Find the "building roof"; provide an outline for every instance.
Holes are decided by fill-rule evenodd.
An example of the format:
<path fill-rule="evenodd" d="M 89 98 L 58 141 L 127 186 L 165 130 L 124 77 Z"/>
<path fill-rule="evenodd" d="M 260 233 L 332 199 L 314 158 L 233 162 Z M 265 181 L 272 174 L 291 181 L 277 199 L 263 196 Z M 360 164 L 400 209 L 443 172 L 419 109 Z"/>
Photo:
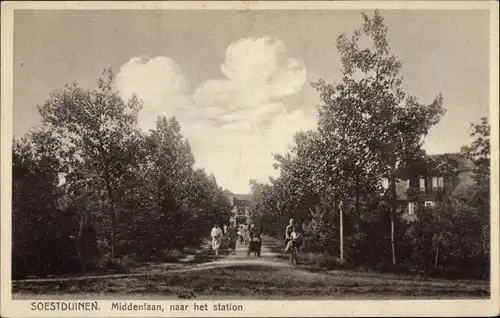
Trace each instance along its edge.
<path fill-rule="evenodd" d="M 253 199 L 253 194 L 231 194 L 232 197 L 238 200 L 243 201 L 252 201 Z"/>
<path fill-rule="evenodd" d="M 472 172 L 474 168 L 474 164 L 472 160 L 467 157 L 464 152 L 459 152 L 455 153 L 450 153 L 432 154 L 428 155 L 428 158 L 432 159 L 433 165 L 437 165 L 441 162 L 445 162 L 455 167 L 458 172 Z M 396 184 L 396 193 L 398 200 L 407 200 L 407 193 L 408 185 L 406 181 L 402 180 L 398 180 Z M 465 185 L 460 184 L 454 191 L 455 192 L 465 191 L 464 190 Z"/>
<path fill-rule="evenodd" d="M 474 167 L 472 160 L 471 160 L 465 156 L 465 154 L 459 152 L 457 153 L 449 153 L 435 154 L 429 155 L 429 157 L 435 160 L 443 160 L 452 161 L 456 162 L 458 171 L 472 171 Z"/>
<path fill-rule="evenodd" d="M 467 192 L 470 187 L 465 183 L 463 182 L 461 182 L 453 189 L 452 194 L 460 196 L 466 194 Z"/>

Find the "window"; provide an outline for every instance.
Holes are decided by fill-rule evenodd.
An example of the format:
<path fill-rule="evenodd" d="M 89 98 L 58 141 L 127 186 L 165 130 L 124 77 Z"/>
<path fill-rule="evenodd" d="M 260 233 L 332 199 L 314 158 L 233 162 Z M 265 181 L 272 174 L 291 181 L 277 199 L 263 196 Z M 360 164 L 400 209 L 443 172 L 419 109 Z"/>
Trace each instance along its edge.
<path fill-rule="evenodd" d="M 444 178 L 442 177 L 438 177 L 437 180 L 438 178 L 437 183 L 439 188 L 443 188 L 444 186 Z"/>
<path fill-rule="evenodd" d="M 246 214 L 246 209 L 241 207 L 238 207 L 237 210 L 237 215 L 240 216 L 245 216 Z"/>
<path fill-rule="evenodd" d="M 424 178 L 420 178 L 419 181 L 419 185 L 420 189 L 425 189 L 425 180 Z"/>
<path fill-rule="evenodd" d="M 437 177 L 433 177 L 432 180 L 432 188 L 437 188 L 438 186 L 438 179 Z"/>
<path fill-rule="evenodd" d="M 410 215 L 414 215 L 415 211 L 415 203 L 411 202 L 409 202 L 408 205 L 408 214 Z"/>

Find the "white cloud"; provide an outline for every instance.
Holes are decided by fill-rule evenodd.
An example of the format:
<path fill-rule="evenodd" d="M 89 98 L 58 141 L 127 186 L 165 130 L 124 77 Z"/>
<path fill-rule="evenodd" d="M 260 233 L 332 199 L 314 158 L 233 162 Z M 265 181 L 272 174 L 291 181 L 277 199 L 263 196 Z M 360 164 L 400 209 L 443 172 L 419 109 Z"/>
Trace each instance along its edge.
<path fill-rule="evenodd" d="M 283 42 L 271 37 L 242 39 L 229 45 L 225 58 L 220 67 L 223 76 L 205 81 L 191 92 L 185 78 L 177 64 L 167 57 L 158 57 L 153 59 L 133 58 L 122 67 L 117 77 L 117 86 L 125 99 L 135 93 L 144 101 L 144 107 L 139 118 L 141 126 L 145 129 L 153 128 L 157 113 L 177 117 L 181 123 L 186 135 L 190 140 L 197 165 L 214 174 L 221 185 L 237 192 L 248 191 L 248 181 L 252 178 L 266 181 L 269 175 L 273 173 L 272 162 L 272 153 L 282 153 L 292 141 L 293 134 L 299 130 L 315 128 L 315 113 L 302 110 L 290 111 L 283 102 L 283 97 L 298 93 L 306 82 L 306 69 L 297 58 L 289 55 Z"/>
<path fill-rule="evenodd" d="M 116 85 L 121 94 L 124 99 L 129 99 L 134 93 L 143 101 L 144 106 L 139 115 L 139 120 L 140 126 L 144 129 L 154 128 L 157 115 L 164 114 L 168 116 L 175 116 L 181 118 L 186 117 L 192 109 L 192 100 L 188 94 L 188 87 L 187 82 L 179 67 L 174 61 L 167 57 L 162 56 L 151 59 L 144 57 L 133 58 L 121 67 L 116 79 Z"/>
<path fill-rule="evenodd" d="M 286 51 L 282 42 L 269 37 L 257 38 L 259 39 L 251 38 L 243 39 L 237 42 L 230 44 L 226 52 L 226 57 L 225 61 L 221 66 L 222 73 L 230 80 L 243 87 L 249 85 L 252 87 L 266 83 L 279 68 L 279 59 Z"/>

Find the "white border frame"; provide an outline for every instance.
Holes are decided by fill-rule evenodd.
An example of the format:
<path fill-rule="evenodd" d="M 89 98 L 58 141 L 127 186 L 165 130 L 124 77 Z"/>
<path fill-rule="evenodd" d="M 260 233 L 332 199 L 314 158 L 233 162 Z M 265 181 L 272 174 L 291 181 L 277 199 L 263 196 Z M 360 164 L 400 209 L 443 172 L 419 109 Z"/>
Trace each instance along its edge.
<path fill-rule="evenodd" d="M 324 2 L 317 1 L 291 2 L 253 2 L 249 1 L 233 2 L 184 2 L 122 2 L 66 2 L 20 1 L 18 2 L 2 2 L 1 21 L 1 85 L 2 90 L 1 101 L 1 223 L 1 315 L 8 317 L 52 317 L 57 316 L 86 317 L 131 316 L 137 317 L 168 316 L 175 314 L 179 316 L 241 316 L 248 317 L 267 316 L 279 316 L 283 317 L 300 316 L 418 316 L 426 317 L 439 316 L 493 316 L 499 314 L 499 198 L 499 162 L 498 157 L 499 145 L 498 132 L 499 122 L 498 67 L 499 53 L 498 49 L 499 29 L 498 1 L 380 1 Z M 11 175 L 13 80 L 13 14 L 15 9 L 47 9 L 54 10 L 69 9 L 84 10 L 91 9 L 164 10 L 308 10 L 332 9 L 341 10 L 351 9 L 410 10 L 490 10 L 490 121 L 492 129 L 491 142 L 492 159 L 491 166 L 491 296 L 490 300 L 418 300 L 330 301 L 231 301 L 244 306 L 245 311 L 232 313 L 212 312 L 208 314 L 192 311 L 172 313 L 166 311 L 157 315 L 150 312 L 123 312 L 113 315 L 109 311 L 111 300 L 98 300 L 101 312 L 31 312 L 30 307 L 30 300 L 12 300 L 11 288 Z M 165 305 L 197 302 L 193 301 L 162 301 Z M 138 304 L 144 303 L 136 300 Z"/>

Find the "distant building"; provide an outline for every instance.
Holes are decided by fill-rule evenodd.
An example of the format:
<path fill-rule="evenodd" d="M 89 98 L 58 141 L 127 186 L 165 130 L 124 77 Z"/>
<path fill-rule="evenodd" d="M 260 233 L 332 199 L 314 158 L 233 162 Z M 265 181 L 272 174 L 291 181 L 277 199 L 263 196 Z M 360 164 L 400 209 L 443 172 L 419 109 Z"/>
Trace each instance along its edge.
<path fill-rule="evenodd" d="M 231 204 L 231 210 L 232 214 L 231 215 L 230 222 L 234 222 L 236 224 L 250 224 L 252 221 L 252 206 L 253 194 L 235 194 L 231 192 L 226 190 L 225 193 L 229 200 Z"/>
<path fill-rule="evenodd" d="M 452 194 L 456 195 L 462 193 L 474 184 L 473 175 L 473 162 L 464 155 L 464 149 L 459 153 L 450 153 L 428 156 L 438 163 L 445 161 L 454 167 L 454 173 L 430 173 L 409 179 L 398 183 L 397 188 L 398 197 L 401 202 L 406 202 L 406 206 L 404 209 L 403 217 L 408 220 L 412 220 L 416 218 L 416 212 L 423 207 L 432 208 L 447 195 Z"/>

